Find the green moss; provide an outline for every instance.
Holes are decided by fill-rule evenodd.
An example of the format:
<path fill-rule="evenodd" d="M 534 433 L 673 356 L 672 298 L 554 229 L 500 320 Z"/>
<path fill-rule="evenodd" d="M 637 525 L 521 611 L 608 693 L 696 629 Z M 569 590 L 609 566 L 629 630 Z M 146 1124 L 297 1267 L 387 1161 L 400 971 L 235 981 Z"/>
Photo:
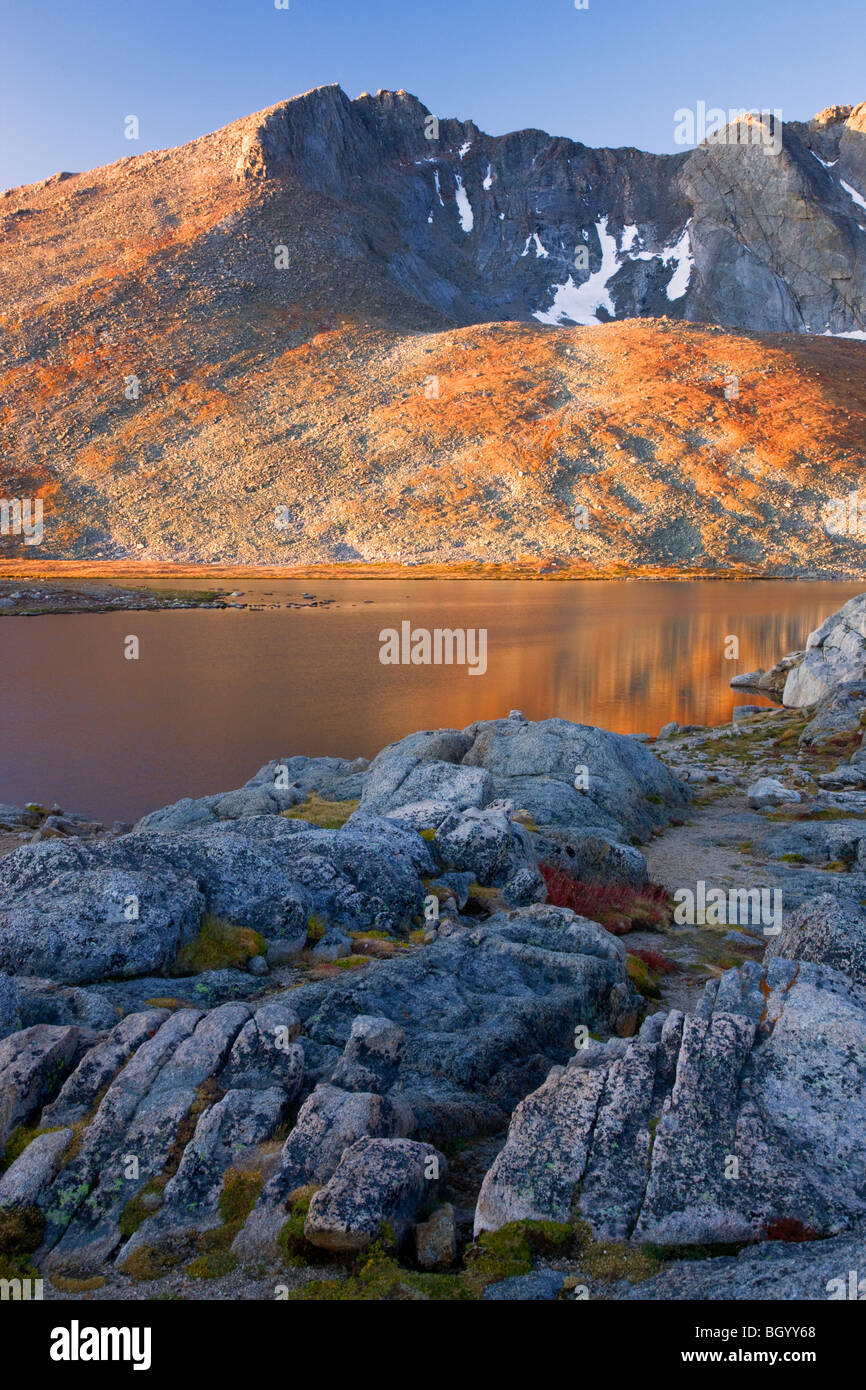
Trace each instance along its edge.
<path fill-rule="evenodd" d="M 123 1239 L 128 1240 L 148 1216 L 158 1209 L 157 1204 L 149 1204 L 146 1199 L 156 1194 L 161 1195 L 169 1179 L 167 1175 L 161 1175 L 134 1194 L 127 1203 L 120 1216 L 118 1224 Z"/>
<path fill-rule="evenodd" d="M 180 950 L 173 974 L 198 974 L 207 971 L 229 968 L 243 969 L 252 957 L 266 954 L 267 945 L 263 937 L 251 929 L 232 925 L 206 912 L 202 919 L 198 936 Z"/>
<path fill-rule="evenodd" d="M 584 1274 L 601 1283 L 624 1279 L 637 1284 L 662 1268 L 662 1258 L 645 1247 L 610 1241 L 596 1241 L 585 1221 L 572 1224 L 541 1221 L 512 1222 L 494 1232 L 484 1232 L 466 1253 L 464 1270 L 445 1274 L 424 1274 L 402 1267 L 381 1241 L 360 1257 L 354 1268 L 341 1278 L 334 1277 L 309 1283 L 289 1295 L 293 1301 L 392 1301 L 396 1300 L 461 1301 L 481 1299 L 486 1286 L 531 1272 L 535 1256 L 566 1256 L 578 1262 Z M 304 1264 L 303 1253 L 293 1243 L 305 1202 L 309 1203 L 309 1189 L 303 1189 L 293 1200 L 293 1222 L 287 1223 L 279 1241 L 291 1264 Z"/>
<path fill-rule="evenodd" d="M 468 892 L 469 898 L 483 903 L 497 899 L 500 895 L 500 890 L 496 888 L 482 885 L 476 882 L 472 882 L 468 888 Z"/>
<path fill-rule="evenodd" d="M 663 1266 L 663 1260 L 659 1253 L 647 1245 L 637 1246 L 610 1240 L 596 1240 L 588 1223 L 579 1219 L 573 1226 L 577 1248 L 575 1256 L 583 1272 L 591 1278 L 604 1283 L 625 1279 L 633 1284 L 640 1283 L 659 1272 Z"/>
<path fill-rule="evenodd" d="M 170 996 L 147 999 L 145 1002 L 148 1007 L 169 1009 L 174 1010 L 188 1006 L 184 1001 L 178 998 Z"/>
<path fill-rule="evenodd" d="M 654 1000 L 660 999 L 659 975 L 638 956 L 628 952 L 626 964 L 627 973 L 636 990 L 645 997 Z"/>
<path fill-rule="evenodd" d="M 219 1211 L 225 1223 L 243 1223 L 252 1211 L 263 1187 L 264 1180 L 261 1174 L 252 1170 L 229 1168 L 224 1175 L 222 1189 L 219 1199 Z"/>
<path fill-rule="evenodd" d="M 323 938 L 326 928 L 325 924 L 322 918 L 315 914 L 311 914 L 308 919 L 306 945 L 311 947 Z"/>
<path fill-rule="evenodd" d="M 0 1158 L 0 1171 L 4 1171 L 17 1159 L 37 1136 L 44 1133 L 57 1132 L 62 1126 L 45 1127 L 21 1125 L 15 1128 L 8 1137 L 3 1154 Z"/>
<path fill-rule="evenodd" d="M 9 1256 L 0 1254 L 0 1278 L 9 1280 L 22 1279 L 38 1280 L 41 1276 L 39 1270 L 32 1262 L 29 1255 L 15 1255 Z"/>
<path fill-rule="evenodd" d="M 290 1266 L 297 1267 L 306 1265 L 308 1261 L 309 1247 L 304 1235 L 304 1226 L 311 1199 L 318 1188 L 314 1186 L 305 1186 L 292 1193 L 289 1202 L 290 1214 L 280 1231 L 277 1242 L 283 1254 L 285 1263 Z"/>
<path fill-rule="evenodd" d="M 105 1286 L 107 1280 L 101 1276 L 92 1276 L 88 1278 L 78 1278 L 56 1274 L 51 1277 L 50 1282 L 58 1291 L 73 1294 L 88 1292 Z"/>
<path fill-rule="evenodd" d="M 179 1264 L 180 1256 L 175 1251 L 150 1245 L 143 1245 L 129 1255 L 120 1267 L 121 1271 L 136 1282 L 146 1282 L 162 1278 Z"/>
<path fill-rule="evenodd" d="M 649 803 L 656 804 L 663 804 L 663 799 L 660 795 L 656 794 L 647 794 L 646 799 Z"/>
<path fill-rule="evenodd" d="M 801 864 L 806 862 L 804 856 L 798 853 L 788 853 L 780 856 L 780 860 L 783 862 Z"/>
<path fill-rule="evenodd" d="M 284 818 L 303 820 L 320 828 L 333 829 L 341 828 L 360 804 L 359 800 L 339 801 L 330 801 L 322 798 L 313 791 L 304 802 L 281 813 Z"/>
<path fill-rule="evenodd" d="M 361 966 L 369 964 L 370 957 L 362 955 L 351 955 L 338 959 L 329 963 L 339 969 L 349 971 L 359 968 Z"/>
<path fill-rule="evenodd" d="M 573 1230 L 570 1225 L 543 1221 L 511 1222 L 495 1231 L 484 1232 L 466 1253 L 466 1277 L 477 1296 L 487 1284 L 530 1273 L 534 1254 L 566 1253 L 573 1242 Z"/>
<path fill-rule="evenodd" d="M 27 1255 L 38 1249 L 42 1242 L 44 1223 L 44 1216 L 41 1210 L 34 1206 L 0 1208 L 0 1254 L 9 1255 Z"/>
<path fill-rule="evenodd" d="M 189 1277 L 196 1279 L 209 1279 L 221 1277 L 231 1272 L 237 1265 L 237 1260 L 230 1250 L 218 1250 L 211 1253 L 199 1256 L 186 1267 L 185 1272 Z"/>
<path fill-rule="evenodd" d="M 431 842 L 435 839 L 436 831 L 434 828 L 426 828 L 419 832 L 420 836 L 427 841 Z"/>
<path fill-rule="evenodd" d="M 363 1259 L 355 1273 L 348 1278 L 317 1281 L 305 1285 L 288 1296 L 292 1301 L 380 1301 L 421 1300 L 425 1301 L 468 1300 L 477 1296 L 461 1274 L 422 1274 L 404 1269 L 378 1246 L 374 1246 Z"/>

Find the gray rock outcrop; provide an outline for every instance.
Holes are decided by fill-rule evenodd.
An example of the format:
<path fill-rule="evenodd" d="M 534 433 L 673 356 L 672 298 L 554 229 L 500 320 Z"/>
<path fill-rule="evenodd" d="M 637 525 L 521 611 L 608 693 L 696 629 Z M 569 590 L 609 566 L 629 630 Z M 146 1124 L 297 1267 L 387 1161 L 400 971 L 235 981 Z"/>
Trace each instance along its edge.
<path fill-rule="evenodd" d="M 574 1212 L 584 1218 L 597 1236 L 669 1245 L 737 1242 L 761 1239 L 783 1224 L 813 1235 L 829 1236 L 854 1228 L 866 1213 L 866 1160 L 860 1136 L 866 1116 L 866 990 L 824 965 L 775 959 L 762 968 L 749 962 L 709 985 L 695 1015 L 652 1015 L 635 1041 L 587 1047 L 516 1108 L 505 1147 L 484 1180 L 476 1212 L 476 1231 L 495 1229 L 514 1219 L 568 1220 Z"/>

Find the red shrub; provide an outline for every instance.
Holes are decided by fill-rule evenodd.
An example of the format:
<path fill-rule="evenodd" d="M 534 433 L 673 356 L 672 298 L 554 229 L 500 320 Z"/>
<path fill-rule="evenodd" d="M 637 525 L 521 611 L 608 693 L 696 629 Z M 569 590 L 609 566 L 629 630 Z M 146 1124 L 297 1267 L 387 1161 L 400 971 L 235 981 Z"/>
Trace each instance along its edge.
<path fill-rule="evenodd" d="M 775 1240 L 800 1243 L 820 1239 L 819 1233 L 812 1228 L 804 1225 L 798 1218 L 785 1217 L 783 1218 L 776 1218 L 764 1226 L 764 1233 L 767 1240 Z"/>
<path fill-rule="evenodd" d="M 642 949 L 629 952 L 638 957 L 651 969 L 659 974 L 668 975 L 676 972 L 678 968 L 676 964 L 658 951 L 651 949 Z"/>
<path fill-rule="evenodd" d="M 638 928 L 658 929 L 672 922 L 671 899 L 667 889 L 659 885 L 649 883 L 637 888 L 623 883 L 610 883 L 598 880 L 577 880 L 552 864 L 541 864 L 541 870 L 547 889 L 547 902 L 552 905 L 566 907 L 585 917 L 598 922 L 613 934 L 621 935 Z"/>

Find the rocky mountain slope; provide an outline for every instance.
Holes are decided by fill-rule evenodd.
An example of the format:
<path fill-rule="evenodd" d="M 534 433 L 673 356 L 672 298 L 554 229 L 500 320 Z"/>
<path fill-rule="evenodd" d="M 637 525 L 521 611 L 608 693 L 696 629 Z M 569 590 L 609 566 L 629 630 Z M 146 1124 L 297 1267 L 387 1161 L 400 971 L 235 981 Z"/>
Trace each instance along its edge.
<path fill-rule="evenodd" d="M 85 174 L 64 174 L 0 197 L 3 234 L 0 496 L 43 499 L 42 544 L 0 535 L 2 556 L 282 564 L 327 560 L 498 561 L 557 556 L 576 562 L 846 574 L 862 570 L 860 537 L 826 533 L 824 505 L 856 486 L 863 441 L 866 345 L 848 339 L 866 333 L 866 106 L 830 109 L 808 124 L 786 124 L 777 156 L 758 143 L 709 143 L 674 157 L 588 148 L 532 130 L 488 138 L 470 122 L 440 121 L 403 91 L 350 99 L 335 87 L 317 89 L 175 150 L 151 153 Z"/>

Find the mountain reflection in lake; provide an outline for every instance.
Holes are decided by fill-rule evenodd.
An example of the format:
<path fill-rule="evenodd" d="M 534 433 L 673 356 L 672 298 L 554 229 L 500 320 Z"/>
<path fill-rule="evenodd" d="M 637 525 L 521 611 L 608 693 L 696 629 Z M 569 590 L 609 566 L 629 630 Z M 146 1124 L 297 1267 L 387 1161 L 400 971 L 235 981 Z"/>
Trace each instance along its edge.
<path fill-rule="evenodd" d="M 415 729 L 465 725 L 520 709 L 532 720 L 558 716 L 619 731 L 655 733 L 666 722 L 713 724 L 730 719 L 733 705 L 760 701 L 728 687 L 733 674 L 770 666 L 863 585 L 830 583 L 697 581 L 688 583 L 374 580 L 237 580 L 245 603 L 298 603 L 306 590 L 336 602 L 324 608 L 85 614 L 0 619 L 0 802 L 43 801 L 104 820 L 130 820 L 171 800 L 236 788 L 270 758 L 293 754 L 367 756 Z M 471 677 L 465 667 L 381 665 L 379 633 L 408 619 L 414 627 L 487 629 L 487 672 Z M 140 637 L 140 660 L 124 660 L 124 638 L 130 633 Z M 726 638 L 738 637 L 740 660 L 725 660 Z"/>

